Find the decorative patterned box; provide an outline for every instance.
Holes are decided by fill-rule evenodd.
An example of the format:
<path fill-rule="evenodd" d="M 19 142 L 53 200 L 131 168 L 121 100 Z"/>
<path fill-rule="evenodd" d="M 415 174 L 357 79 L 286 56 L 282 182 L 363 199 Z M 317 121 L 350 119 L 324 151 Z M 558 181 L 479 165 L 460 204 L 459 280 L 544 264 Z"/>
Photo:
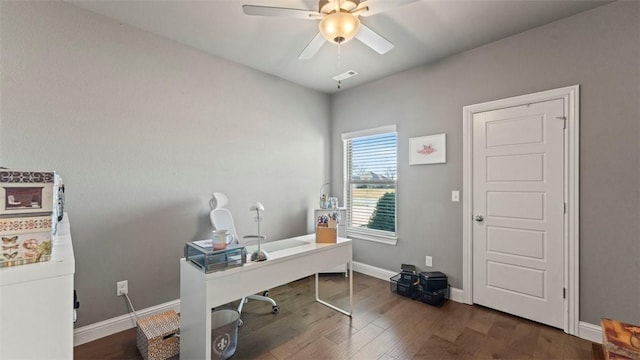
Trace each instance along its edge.
<path fill-rule="evenodd" d="M 0 173 L 0 217 L 21 216 L 25 216 L 29 214 L 50 214 L 53 210 L 54 172 L 13 171 L 9 170 L 2 170 Z"/>
<path fill-rule="evenodd" d="M 179 316 L 175 311 L 171 310 L 146 318 L 137 321 L 137 347 L 145 360 L 162 360 L 170 358 L 179 353 L 179 337 L 175 335 L 179 334 Z"/>
<path fill-rule="evenodd" d="M 624 323 L 614 320 L 602 318 L 601 324 L 603 339 L 603 348 L 605 359 L 609 359 L 640 360 L 640 326 Z"/>
<path fill-rule="evenodd" d="M 52 248 L 52 219 L 49 214 L 48 216 L 36 216 L 12 218 L 0 218 L 0 235 L 2 242 L 0 255 L 0 267 L 7 267 L 42 262 L 50 260 Z"/>

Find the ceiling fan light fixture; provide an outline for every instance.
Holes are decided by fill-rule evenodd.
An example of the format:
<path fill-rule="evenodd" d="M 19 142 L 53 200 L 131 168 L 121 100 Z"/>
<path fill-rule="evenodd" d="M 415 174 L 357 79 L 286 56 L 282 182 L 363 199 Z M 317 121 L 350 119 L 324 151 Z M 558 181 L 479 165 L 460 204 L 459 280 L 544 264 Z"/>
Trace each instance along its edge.
<path fill-rule="evenodd" d="M 352 39 L 357 33 L 360 26 L 360 22 L 357 16 L 351 14 L 345 11 L 331 13 L 323 17 L 319 24 L 319 30 L 325 39 L 334 43 L 345 43 Z"/>

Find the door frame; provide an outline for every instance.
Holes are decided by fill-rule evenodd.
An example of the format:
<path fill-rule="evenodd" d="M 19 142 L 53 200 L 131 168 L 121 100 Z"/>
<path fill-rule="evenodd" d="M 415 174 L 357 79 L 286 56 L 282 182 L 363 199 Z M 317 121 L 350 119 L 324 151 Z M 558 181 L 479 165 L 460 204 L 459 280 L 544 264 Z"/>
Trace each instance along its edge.
<path fill-rule="evenodd" d="M 473 185 L 472 179 L 473 173 L 473 133 L 472 120 L 474 114 L 498 109 L 557 99 L 563 99 L 565 104 L 566 128 L 564 135 L 564 200 L 567 205 L 564 224 L 564 286 L 566 293 L 564 304 L 564 331 L 569 334 L 578 335 L 579 327 L 579 85 L 565 87 L 472 105 L 463 106 L 463 195 L 463 252 L 463 280 L 462 299 L 465 304 L 473 304 L 473 249 L 472 244 L 473 232 Z"/>

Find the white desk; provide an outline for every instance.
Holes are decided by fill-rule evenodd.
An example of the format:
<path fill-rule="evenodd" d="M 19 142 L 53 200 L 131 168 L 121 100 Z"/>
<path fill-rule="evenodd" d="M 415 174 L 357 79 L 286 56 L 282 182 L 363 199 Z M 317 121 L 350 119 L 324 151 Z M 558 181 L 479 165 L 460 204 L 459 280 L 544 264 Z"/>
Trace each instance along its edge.
<path fill-rule="evenodd" d="M 353 303 L 352 244 L 350 239 L 338 238 L 337 244 L 315 244 L 315 233 L 304 236 L 281 240 L 267 243 L 284 249 L 270 252 L 266 249 L 269 254 L 269 260 L 262 262 L 249 262 L 243 266 L 207 274 L 183 258 L 180 262 L 180 333 L 180 359 L 211 359 L 211 309 L 252 294 L 290 282 L 315 273 L 316 300 L 350 317 Z M 349 263 L 349 285 L 350 301 L 349 312 L 338 308 L 321 300 L 318 293 L 318 273 L 341 264 Z M 292 240 L 302 240 L 304 244 L 292 247 L 278 246 L 286 244 Z M 247 247 L 250 255 L 256 246 Z"/>

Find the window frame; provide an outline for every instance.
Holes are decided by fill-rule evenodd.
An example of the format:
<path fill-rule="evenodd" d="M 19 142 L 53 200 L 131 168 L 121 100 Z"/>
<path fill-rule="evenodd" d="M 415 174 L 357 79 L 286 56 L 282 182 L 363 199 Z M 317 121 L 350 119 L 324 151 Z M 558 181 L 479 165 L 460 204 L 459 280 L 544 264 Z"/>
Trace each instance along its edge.
<path fill-rule="evenodd" d="M 347 208 L 347 212 L 346 227 L 347 237 L 391 245 L 396 245 L 398 238 L 398 165 L 397 157 L 398 149 L 398 137 L 396 124 L 346 133 L 342 133 L 343 147 L 343 191 L 344 203 Z M 351 186 L 357 183 L 352 182 L 349 164 L 351 160 L 348 148 L 348 141 L 363 137 L 386 134 L 389 133 L 394 133 L 396 137 L 396 153 L 395 176 L 394 180 L 381 181 L 380 183 L 393 184 L 395 193 L 395 206 L 394 210 L 395 228 L 394 232 L 383 230 L 355 227 L 351 227 L 351 216 L 352 212 L 349 206 L 352 206 L 351 191 Z"/>

